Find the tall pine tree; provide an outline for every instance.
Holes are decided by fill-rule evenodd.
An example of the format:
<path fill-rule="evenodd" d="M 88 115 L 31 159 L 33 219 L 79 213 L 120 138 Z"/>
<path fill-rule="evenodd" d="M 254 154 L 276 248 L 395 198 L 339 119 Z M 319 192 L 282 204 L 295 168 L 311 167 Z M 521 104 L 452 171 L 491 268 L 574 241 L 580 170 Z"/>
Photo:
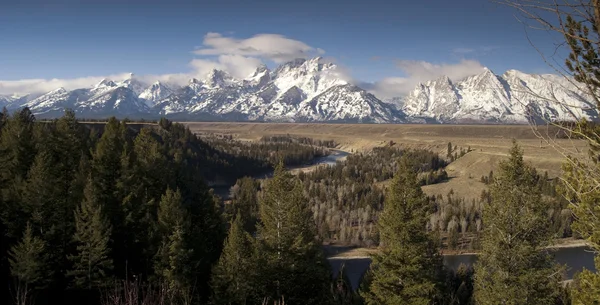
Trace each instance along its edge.
<path fill-rule="evenodd" d="M 243 228 L 252 235 L 256 230 L 256 226 L 258 215 L 258 200 L 257 196 L 258 186 L 256 181 L 250 177 L 243 177 L 245 178 L 238 179 L 235 186 L 237 186 L 237 192 L 235 192 L 232 202 L 233 211 L 232 215 L 234 216 L 239 213 L 242 218 Z"/>
<path fill-rule="evenodd" d="M 194 288 L 194 281 L 192 272 L 193 268 L 191 258 L 192 249 L 189 248 L 188 236 L 190 224 L 185 210 L 182 206 L 182 198 L 179 190 L 175 191 L 167 189 L 160 202 L 158 212 L 158 233 L 160 241 L 160 246 L 155 258 L 155 272 L 162 281 L 168 286 L 170 297 L 181 300 L 189 297 Z"/>
<path fill-rule="evenodd" d="M 324 304 L 329 302 L 328 294 L 331 276 L 329 267 L 323 255 L 320 243 L 316 238 L 316 229 L 308 203 L 303 193 L 303 187 L 298 179 L 286 171 L 281 161 L 275 169 L 273 178 L 267 182 L 260 203 L 260 222 L 257 233 L 261 247 L 259 251 L 264 255 L 264 261 L 261 265 L 265 267 L 261 272 L 263 277 L 261 281 L 266 293 L 270 300 L 279 300 L 283 297 L 289 304 Z"/>
<path fill-rule="evenodd" d="M 256 275 L 257 267 L 254 255 L 253 239 L 243 228 L 242 216 L 238 213 L 232 222 L 229 232 L 224 244 L 223 251 L 219 260 L 213 271 L 211 285 L 213 292 L 212 303 L 225 305 L 230 304 L 238 304 L 236 305 L 251 304 L 252 298 L 257 299 L 252 295 L 256 286 L 254 279 Z"/>
<path fill-rule="evenodd" d="M 6 227 L 6 233 L 11 242 L 14 242 L 21 238 L 22 233 L 25 228 L 26 217 L 21 196 L 21 190 L 24 186 L 27 174 L 34 161 L 37 151 L 34 129 L 35 118 L 28 108 L 24 108 L 11 116 L 3 118 L 4 122 L 0 136 L 0 196 L 2 196 L 0 211 L 0 215 Z"/>
<path fill-rule="evenodd" d="M 550 256 L 544 247 L 551 243 L 551 235 L 547 213 L 548 207 L 542 197 L 538 184 L 539 176 L 533 167 L 523 161 L 523 152 L 514 140 L 509 159 L 501 162 L 491 186 L 491 202 L 485 206 L 483 212 L 484 230 L 481 253 L 475 267 L 474 297 L 477 304 L 485 305 L 508 304 L 521 305 L 530 304 L 554 304 L 560 297 L 559 275 Z"/>
<path fill-rule="evenodd" d="M 44 266 L 45 262 L 44 256 L 45 244 L 42 239 L 35 236 L 30 225 L 27 225 L 26 229 L 20 242 L 13 246 L 9 254 L 9 258 L 11 275 L 15 278 L 14 295 L 14 300 L 16 304 L 26 304 L 33 303 L 34 296 L 32 294 L 35 290 L 43 287 L 45 283 L 44 276 L 42 270 Z"/>
<path fill-rule="evenodd" d="M 111 234 L 111 227 L 103 212 L 103 208 L 96 194 L 92 177 L 90 175 L 85 190 L 85 197 L 80 206 L 75 213 L 75 222 L 76 230 L 73 238 L 77 246 L 75 254 L 68 257 L 74 266 L 67 274 L 72 280 L 72 285 L 77 288 L 90 289 L 103 287 L 112 284 L 110 280 L 112 275 L 113 267 L 113 262 L 110 256 L 111 252 L 109 246 L 109 242 Z"/>
<path fill-rule="evenodd" d="M 371 267 L 369 291 L 363 292 L 363 296 L 367 304 L 404 304 L 427 305 L 434 304 L 441 299 L 443 266 L 439 250 L 431 233 L 426 232 L 427 217 L 429 210 L 428 200 L 420 188 L 416 172 L 407 157 L 403 156 L 399 163 L 399 169 L 394 177 L 385 199 L 384 208 L 378 220 L 378 229 L 380 233 L 381 246 L 382 250 L 380 254 L 374 255 Z"/>

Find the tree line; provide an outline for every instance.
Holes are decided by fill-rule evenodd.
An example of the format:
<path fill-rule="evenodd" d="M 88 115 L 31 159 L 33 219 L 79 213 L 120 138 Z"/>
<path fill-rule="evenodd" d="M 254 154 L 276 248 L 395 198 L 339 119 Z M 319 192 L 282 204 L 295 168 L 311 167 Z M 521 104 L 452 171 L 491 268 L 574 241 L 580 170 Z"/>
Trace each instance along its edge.
<path fill-rule="evenodd" d="M 219 134 L 199 134 L 201 139 L 215 149 L 222 153 L 246 160 L 250 163 L 257 162 L 264 168 L 263 173 L 272 170 L 274 164 L 276 164 L 281 160 L 288 166 L 299 166 L 309 164 L 316 158 L 327 156 L 330 152 L 327 146 L 329 142 L 312 141 L 304 140 L 293 141 L 281 140 L 281 138 L 274 138 L 269 140 L 253 141 L 242 141 L 234 139 L 231 135 L 220 135 Z M 262 172 L 256 171 L 247 175 L 249 176 L 256 175 Z"/>

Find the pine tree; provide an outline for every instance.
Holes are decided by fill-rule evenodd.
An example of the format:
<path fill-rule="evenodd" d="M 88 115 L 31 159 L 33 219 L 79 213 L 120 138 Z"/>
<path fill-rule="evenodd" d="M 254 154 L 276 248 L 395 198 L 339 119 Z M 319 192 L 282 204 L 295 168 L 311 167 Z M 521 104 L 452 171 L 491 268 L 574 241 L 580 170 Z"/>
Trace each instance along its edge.
<path fill-rule="evenodd" d="M 109 223 L 106 219 L 101 204 L 96 196 L 93 179 L 89 176 L 85 191 L 85 198 L 75 213 L 75 222 L 76 230 L 73 238 L 77 246 L 75 255 L 68 256 L 74 267 L 66 274 L 72 279 L 72 283 L 74 287 L 86 289 L 92 289 L 107 286 L 110 282 L 111 274 L 113 270 L 113 263 L 110 254 L 109 242 L 111 234 L 111 228 Z"/>
<path fill-rule="evenodd" d="M 439 300 L 442 289 L 441 279 L 443 269 L 441 256 L 432 235 L 426 231 L 427 217 L 429 209 L 429 204 L 418 183 L 415 169 L 411 166 L 408 158 L 404 155 L 400 161 L 399 168 L 394 178 L 386 197 L 383 210 L 378 220 L 378 227 L 380 234 L 382 249 L 381 254 L 374 256 L 371 267 L 372 275 L 371 284 L 364 296 L 367 304 L 434 304 Z"/>
<path fill-rule="evenodd" d="M 234 207 L 233 215 L 240 214 L 242 221 L 244 230 L 252 234 L 256 231 L 256 225 L 258 214 L 258 205 L 257 190 L 258 188 L 255 180 L 249 177 L 245 177 L 238 180 L 236 184 L 239 186 L 239 190 L 232 201 L 233 209 Z"/>
<path fill-rule="evenodd" d="M 179 190 L 175 191 L 168 189 L 160 201 L 158 213 L 158 232 L 160 240 L 160 247 L 155 257 L 155 274 L 169 286 L 169 293 L 172 298 L 183 298 L 188 296 L 191 291 L 194 283 L 191 272 L 191 255 L 192 251 L 188 245 L 188 237 L 189 223 L 186 217 L 186 213 L 182 206 L 182 198 Z"/>
<path fill-rule="evenodd" d="M 8 238 L 14 243 L 21 238 L 21 235 L 25 228 L 25 223 L 24 208 L 22 203 L 20 191 L 23 187 L 28 173 L 37 153 L 34 131 L 35 118 L 28 108 L 25 108 L 20 111 L 15 113 L 10 117 L 6 117 L 0 136 L 0 195 L 2 198 L 0 209 L 0 216 L 6 226 L 6 233 Z"/>
<path fill-rule="evenodd" d="M 600 200 L 600 192 L 594 179 L 590 179 L 588 171 L 593 169 L 584 169 L 590 165 L 585 165 L 581 162 L 573 159 L 563 165 L 563 174 L 564 184 L 561 188 L 561 191 L 571 203 L 569 207 L 572 211 L 575 217 L 571 229 L 587 241 L 591 248 L 600 254 L 600 221 L 598 217 L 600 214 L 600 205 L 597 204 Z M 600 262 L 600 255 L 596 255 L 594 260 L 596 271 L 593 271 L 585 269 L 576 275 L 572 287 L 572 297 L 574 305 L 599 304 L 600 296 Z M 600 172 L 600 162 L 596 161 L 593 166 L 597 172 Z M 598 158 L 599 153 L 594 153 L 595 158 Z"/>
<path fill-rule="evenodd" d="M 316 228 L 299 180 L 286 171 L 281 161 L 276 168 L 272 179 L 267 182 L 260 203 L 260 218 L 261 222 L 258 227 L 258 235 L 261 246 L 260 253 L 264 255 L 264 269 L 260 272 L 265 278 L 261 279 L 262 285 L 270 295 L 269 299 L 278 300 L 283 296 L 288 304 L 323 304 L 330 301 L 326 298 L 331 277 L 328 264 L 325 260 L 319 244 L 316 238 Z"/>
<path fill-rule="evenodd" d="M 541 195 L 538 183 L 539 176 L 534 168 L 524 162 L 522 151 L 514 140 L 509 159 L 500 163 L 498 172 L 491 186 L 492 201 L 483 209 L 483 220 L 485 225 L 481 253 L 475 266 L 475 299 L 478 304 L 524 304 L 553 304 L 559 296 L 559 274 L 545 248 L 550 242 L 549 220 L 546 214 L 548 208 Z"/>
<path fill-rule="evenodd" d="M 246 304 L 251 302 L 255 286 L 254 279 L 256 275 L 257 268 L 253 252 L 252 237 L 243 228 L 242 216 L 238 213 L 233 220 L 227 237 L 224 244 L 223 251 L 219 260 L 212 273 L 211 286 L 214 292 L 212 303 L 217 304 Z"/>
<path fill-rule="evenodd" d="M 172 184 L 167 173 L 170 166 L 162 150 L 158 136 L 149 128 L 142 128 L 135 138 L 131 148 L 125 143 L 121 159 L 121 177 L 118 181 L 117 196 L 121 198 L 120 211 L 115 212 L 113 221 L 117 224 L 113 235 L 124 242 L 114 245 L 116 264 L 120 269 L 125 270 L 130 274 L 140 274 L 152 270 L 153 258 L 156 253 L 158 245 L 153 239 L 153 232 L 157 208 L 157 205 L 165 191 L 166 187 Z"/>
<path fill-rule="evenodd" d="M 11 275 L 16 279 L 14 290 L 15 303 L 20 305 L 32 302 L 32 297 L 31 292 L 36 289 L 43 287 L 45 281 L 42 270 L 45 263 L 44 256 L 45 244 L 41 239 L 33 235 L 32 227 L 28 224 L 20 242 L 11 248 L 9 255 L 9 259 Z"/>
<path fill-rule="evenodd" d="M 2 129 L 10 117 L 10 115 L 6 107 L 3 107 L 2 111 L 0 114 L 0 135 L 2 131 Z"/>
<path fill-rule="evenodd" d="M 120 180 L 122 175 L 121 166 L 122 168 L 121 159 L 126 143 L 125 134 L 125 126 L 113 117 L 111 117 L 104 127 L 102 135 L 96 145 L 92 155 L 92 168 L 94 185 L 93 189 L 98 193 L 94 195 L 98 198 L 98 201 L 103 203 L 104 208 L 104 212 L 108 217 L 114 230 L 113 232 L 115 240 L 121 240 L 121 237 L 116 235 L 122 234 L 122 229 L 123 217 L 120 204 L 122 200 L 116 182 Z"/>

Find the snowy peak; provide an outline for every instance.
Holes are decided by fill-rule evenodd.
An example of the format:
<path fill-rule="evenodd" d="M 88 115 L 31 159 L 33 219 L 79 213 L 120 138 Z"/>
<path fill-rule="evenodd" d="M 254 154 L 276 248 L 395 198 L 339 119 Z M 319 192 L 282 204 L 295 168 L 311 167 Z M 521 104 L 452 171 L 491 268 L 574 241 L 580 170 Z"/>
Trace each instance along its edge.
<path fill-rule="evenodd" d="M 28 96 L 23 98 L 0 96 L 0 105 L 8 106 L 10 111 L 26 105 L 37 115 L 48 117 L 60 116 L 67 107 L 84 117 L 105 117 L 113 115 L 146 118 L 165 116 L 182 120 L 210 120 L 309 121 L 366 122 L 384 123 L 424 121 L 446 123 L 526 123 L 531 120 L 571 120 L 579 118 L 598 119 L 598 113 L 592 98 L 567 80 L 555 75 L 533 75 L 510 69 L 500 76 L 487 69 L 478 74 L 461 79 L 454 79 L 444 76 L 419 84 L 408 95 L 383 102 L 372 94 L 346 81 L 336 65 L 319 57 L 310 59 L 296 59 L 285 63 L 271 70 L 262 65 L 244 79 L 235 79 L 225 71 L 212 70 L 200 80 L 192 79 L 182 87 L 170 86 L 160 82 L 145 84 L 132 74 L 120 82 L 104 79 L 91 87 L 72 90 L 60 88 L 42 95 Z"/>
<path fill-rule="evenodd" d="M 441 122 L 456 123 L 465 122 L 526 123 L 532 120 L 572 120 L 585 117 L 593 120 L 598 117 L 598 113 L 582 110 L 589 109 L 590 98 L 566 80 L 562 80 L 555 75 L 533 75 L 510 69 L 501 76 L 496 75 L 490 70 L 486 68 L 482 73 L 468 77 L 455 83 L 447 80 L 438 79 L 416 87 L 403 101 L 402 109 L 409 116 L 431 118 Z"/>
<path fill-rule="evenodd" d="M 121 86 L 128 88 L 138 95 L 140 94 L 146 89 L 147 85 L 137 79 L 133 73 L 130 73 L 128 78 L 127 78 L 116 85 Z"/>
<path fill-rule="evenodd" d="M 316 74 L 322 71 L 335 69 L 336 65 L 332 63 L 325 63 L 321 57 L 318 57 L 308 60 L 300 58 L 293 60 L 289 62 L 285 63 L 277 68 L 274 73 L 278 78 L 281 75 L 292 74 L 296 76 L 309 74 L 310 73 Z"/>
<path fill-rule="evenodd" d="M 204 85 L 208 87 L 209 88 L 221 88 L 225 87 L 229 85 L 234 81 L 232 77 L 226 72 L 221 70 L 213 69 L 208 74 L 205 78 Z"/>
<path fill-rule="evenodd" d="M 265 65 L 261 65 L 247 78 L 244 80 L 248 85 L 253 86 L 262 87 L 266 85 L 271 81 L 271 77 L 269 69 Z"/>
<path fill-rule="evenodd" d="M 62 94 L 67 93 L 67 90 L 63 87 L 59 87 L 61 88 L 58 88 L 47 93 L 48 94 Z"/>
<path fill-rule="evenodd" d="M 116 83 L 111 80 L 107 79 L 102 79 L 101 81 L 94 86 L 94 88 L 100 88 L 113 87 L 117 86 Z"/>
<path fill-rule="evenodd" d="M 141 93 L 138 97 L 146 101 L 146 105 L 152 107 L 158 102 L 170 96 L 174 92 L 170 88 L 158 81 L 150 86 Z"/>

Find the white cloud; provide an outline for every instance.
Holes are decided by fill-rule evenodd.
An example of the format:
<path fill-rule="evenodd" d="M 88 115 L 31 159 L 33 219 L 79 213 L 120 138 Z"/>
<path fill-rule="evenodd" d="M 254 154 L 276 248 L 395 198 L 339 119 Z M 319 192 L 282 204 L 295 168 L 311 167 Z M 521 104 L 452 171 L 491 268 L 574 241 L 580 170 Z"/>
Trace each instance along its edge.
<path fill-rule="evenodd" d="M 244 78 L 250 75 L 259 66 L 266 62 L 280 63 L 297 58 L 305 58 L 325 54 L 324 50 L 310 46 L 306 43 L 276 34 L 260 34 L 247 38 L 237 38 L 217 33 L 207 33 L 204 37 L 202 46 L 197 48 L 193 53 L 198 56 L 189 62 L 190 71 L 183 73 L 156 75 L 135 75 L 140 80 L 149 84 L 157 80 L 174 85 L 183 85 L 192 77 L 203 79 L 213 68 L 226 71 L 236 78 Z M 343 79 L 349 82 L 354 83 L 370 91 L 380 98 L 388 98 L 405 95 L 412 90 L 419 83 L 434 79 L 444 75 L 455 81 L 482 72 L 484 67 L 476 60 L 465 60 L 452 64 L 437 64 L 421 61 L 398 60 L 395 65 L 405 74 L 402 76 L 385 78 L 373 83 L 360 83 L 350 72 L 341 65 L 337 65 L 336 73 Z M 118 81 L 128 78 L 127 73 L 105 76 L 94 76 L 70 79 L 33 79 L 9 81 L 0 81 L 0 94 L 10 94 L 43 93 L 62 87 L 66 89 L 72 89 L 90 87 L 104 78 Z M 470 53 L 471 49 L 461 48 L 453 50 L 458 53 Z M 336 58 L 326 57 L 323 62 L 336 62 Z"/>
<path fill-rule="evenodd" d="M 119 80 L 125 79 L 130 75 L 127 73 L 120 73 L 122 74 L 117 74 L 105 76 L 94 76 L 69 79 L 30 79 L 6 81 L 0 81 L 0 94 L 14 94 L 43 93 L 62 87 L 68 90 L 87 87 L 91 86 L 99 82 L 104 78 Z"/>
<path fill-rule="evenodd" d="M 447 76 L 453 81 L 457 81 L 469 76 L 484 72 L 484 66 L 476 60 L 461 60 L 459 63 L 451 64 L 446 63 L 442 64 L 435 64 L 423 61 L 400 60 L 396 62 L 397 67 L 405 73 L 406 77 L 391 77 L 385 78 L 369 85 L 369 90 L 373 92 L 377 97 L 386 99 L 388 98 L 402 96 L 407 94 L 414 89 L 417 84 L 436 79 L 442 76 Z"/>
<path fill-rule="evenodd" d="M 326 53 L 321 48 L 314 48 L 303 42 L 285 37 L 286 36 L 275 34 L 258 34 L 249 38 L 244 39 L 240 39 L 232 37 L 226 37 L 218 33 L 207 33 L 204 38 L 203 47 L 193 52 L 198 55 L 210 55 L 214 56 L 221 55 L 238 55 L 248 57 L 267 59 L 277 63 L 281 63 L 298 58 L 304 58 Z"/>
<path fill-rule="evenodd" d="M 214 69 L 226 71 L 234 77 L 239 79 L 247 77 L 255 71 L 259 66 L 263 64 L 261 60 L 257 58 L 238 55 L 230 55 L 220 55 L 216 60 L 202 59 L 195 59 L 190 62 L 190 66 L 195 70 L 191 73 L 196 77 L 202 78 L 212 70 Z"/>
<path fill-rule="evenodd" d="M 218 69 L 226 71 L 236 78 L 245 78 L 255 71 L 258 66 L 262 65 L 264 61 L 270 61 L 279 64 L 297 58 L 306 58 L 326 53 L 322 49 L 312 47 L 301 41 L 296 40 L 277 34 L 258 34 L 248 38 L 237 38 L 224 36 L 219 33 L 207 33 L 204 37 L 202 47 L 196 49 L 193 53 L 200 56 L 191 60 L 189 64 L 191 70 L 187 73 L 135 76 L 142 81 L 150 83 L 157 80 L 167 83 L 179 85 L 185 84 L 191 77 L 203 78 L 213 69 Z M 109 75 L 107 76 L 94 76 L 70 79 L 32 79 L 9 81 L 0 81 L 0 94 L 13 94 L 44 93 L 62 87 L 69 90 L 79 88 L 90 87 L 104 78 L 115 80 L 122 80 L 128 77 L 127 73 Z M 227 35 L 233 35 L 230 31 Z"/>

